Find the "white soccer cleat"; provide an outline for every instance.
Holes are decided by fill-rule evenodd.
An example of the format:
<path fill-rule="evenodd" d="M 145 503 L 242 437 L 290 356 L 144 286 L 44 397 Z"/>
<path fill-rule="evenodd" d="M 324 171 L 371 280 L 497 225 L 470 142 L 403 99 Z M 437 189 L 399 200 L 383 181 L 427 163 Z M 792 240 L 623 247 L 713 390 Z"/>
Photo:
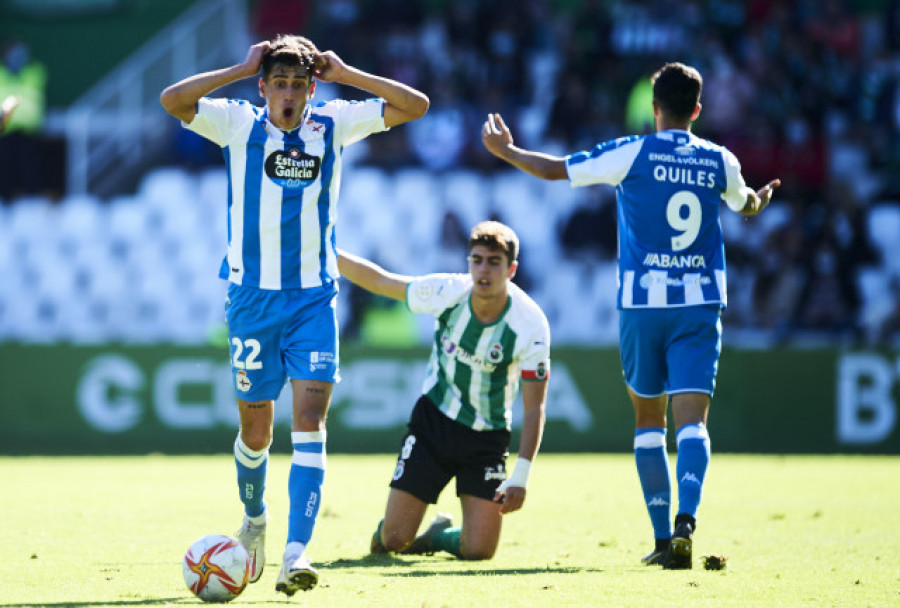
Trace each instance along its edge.
<path fill-rule="evenodd" d="M 259 580 L 263 572 L 265 565 L 265 542 L 266 524 L 257 525 L 245 519 L 244 523 L 235 536 L 246 550 L 250 558 L 249 579 L 249 583 L 254 583 Z"/>
<path fill-rule="evenodd" d="M 298 590 L 307 591 L 315 587 L 318 582 L 318 573 L 310 564 L 308 560 L 303 554 L 299 556 L 285 556 L 284 562 L 278 576 L 276 583 L 276 592 L 283 592 L 289 597 L 293 596 Z"/>

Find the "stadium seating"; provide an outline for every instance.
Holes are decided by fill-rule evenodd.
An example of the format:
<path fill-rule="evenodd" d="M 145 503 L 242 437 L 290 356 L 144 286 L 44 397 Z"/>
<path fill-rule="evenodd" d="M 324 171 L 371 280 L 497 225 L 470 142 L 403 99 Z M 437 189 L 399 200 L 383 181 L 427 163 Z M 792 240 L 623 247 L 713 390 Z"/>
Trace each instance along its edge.
<path fill-rule="evenodd" d="M 227 182 L 219 167 L 195 173 L 167 166 L 147 173 L 134 193 L 103 200 L 87 195 L 54 201 L 34 196 L 0 206 L 0 222 L 6 234 L 0 246 L 0 312 L 0 339 L 38 343 L 67 342 L 88 344 L 110 342 L 203 344 L 224 320 L 225 283 L 216 277 L 225 250 Z M 489 175 L 458 169 L 441 174 L 413 168 L 389 172 L 365 165 L 345 171 L 339 208 L 338 243 L 347 250 L 374 258 L 389 268 L 409 274 L 464 270 L 463 251 L 448 251 L 440 245 L 441 220 L 448 209 L 458 214 L 465 230 L 493 214 L 516 229 L 522 242 L 523 273 L 528 276 L 530 293 L 548 314 L 555 344 L 615 344 L 618 332 L 615 305 L 615 260 L 569 256 L 559 239 L 560 228 L 578 205 L 583 192 L 563 182 L 542 182 L 509 170 Z M 858 282 L 863 298 L 861 323 L 875 333 L 897 307 L 887 286 L 900 276 L 900 205 L 888 203 L 875 206 L 868 218 L 868 231 L 884 262 L 860 274 Z M 760 247 L 769 232 L 791 220 L 789 210 L 775 210 L 751 223 L 734 214 L 722 214 L 728 241 L 749 248 Z M 733 293 L 736 312 L 750 308 L 737 285 Z M 349 305 L 339 307 L 342 326 L 348 321 Z M 430 339 L 427 318 L 420 331 L 423 342 Z"/>

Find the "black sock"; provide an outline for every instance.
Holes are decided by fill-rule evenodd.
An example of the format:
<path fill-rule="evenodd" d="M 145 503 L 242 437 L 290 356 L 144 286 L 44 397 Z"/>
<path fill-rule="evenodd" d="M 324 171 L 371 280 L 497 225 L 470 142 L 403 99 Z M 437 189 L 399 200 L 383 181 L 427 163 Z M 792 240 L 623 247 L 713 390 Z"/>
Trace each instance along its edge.
<path fill-rule="evenodd" d="M 684 513 L 679 513 L 676 517 L 674 521 L 674 526 L 677 527 L 681 523 L 686 523 L 690 524 L 691 530 L 694 531 L 696 530 L 696 521 L 694 517 L 688 514 Z"/>

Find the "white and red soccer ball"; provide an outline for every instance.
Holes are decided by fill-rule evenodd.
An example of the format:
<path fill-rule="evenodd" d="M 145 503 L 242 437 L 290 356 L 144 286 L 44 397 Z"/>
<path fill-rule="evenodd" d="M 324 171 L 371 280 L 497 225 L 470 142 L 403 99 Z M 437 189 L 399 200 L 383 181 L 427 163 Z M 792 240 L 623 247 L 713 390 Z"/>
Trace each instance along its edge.
<path fill-rule="evenodd" d="M 227 602 L 237 597 L 248 585 L 250 562 L 248 553 L 236 539 L 224 535 L 212 534 L 201 537 L 191 544 L 184 557 L 182 565 L 184 581 L 192 593 L 205 602 Z"/>

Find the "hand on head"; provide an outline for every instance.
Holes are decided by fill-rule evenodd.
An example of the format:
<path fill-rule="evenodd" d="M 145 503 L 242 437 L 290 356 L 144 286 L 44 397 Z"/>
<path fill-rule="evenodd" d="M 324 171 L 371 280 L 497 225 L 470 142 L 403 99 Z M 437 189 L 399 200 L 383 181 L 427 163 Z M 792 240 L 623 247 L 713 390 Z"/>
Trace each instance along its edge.
<path fill-rule="evenodd" d="M 268 40 L 257 43 L 251 46 L 244 61 L 244 64 L 248 70 L 254 73 L 258 72 L 265 54 L 271 49 L 271 44 Z"/>
<path fill-rule="evenodd" d="M 316 54 L 313 72 L 314 77 L 324 82 L 332 82 L 338 80 L 346 69 L 346 65 L 340 57 L 333 51 L 325 51 Z"/>

